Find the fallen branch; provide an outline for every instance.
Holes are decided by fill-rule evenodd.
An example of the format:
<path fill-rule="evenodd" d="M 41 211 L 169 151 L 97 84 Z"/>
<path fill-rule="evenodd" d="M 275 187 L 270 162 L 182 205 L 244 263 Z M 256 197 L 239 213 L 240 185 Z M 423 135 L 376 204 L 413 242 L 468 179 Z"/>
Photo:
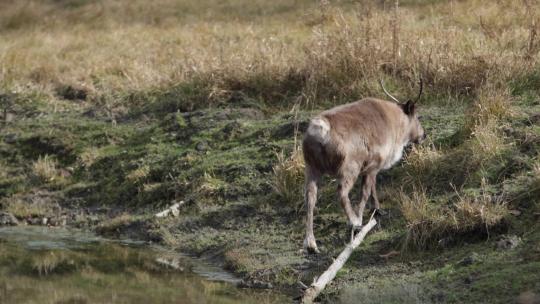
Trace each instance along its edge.
<path fill-rule="evenodd" d="M 158 218 L 163 218 L 168 216 L 171 215 L 175 217 L 179 215 L 179 209 L 183 204 L 184 206 L 184 201 L 179 201 L 181 202 L 175 203 L 168 208 L 154 215 Z"/>
<path fill-rule="evenodd" d="M 330 267 L 315 281 L 311 285 L 308 289 L 306 289 L 301 299 L 301 303 L 312 303 L 315 299 L 326 286 L 330 282 L 334 279 L 337 273 L 344 265 L 356 247 L 358 247 L 363 240 L 366 234 L 376 225 L 377 221 L 373 218 L 374 212 L 371 216 L 370 220 L 351 241 L 334 261 Z"/>

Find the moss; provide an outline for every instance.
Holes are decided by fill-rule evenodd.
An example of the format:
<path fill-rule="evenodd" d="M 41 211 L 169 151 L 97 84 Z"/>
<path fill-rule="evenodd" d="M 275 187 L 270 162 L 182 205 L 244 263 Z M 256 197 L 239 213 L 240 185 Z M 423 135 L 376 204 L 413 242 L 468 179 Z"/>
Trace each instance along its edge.
<path fill-rule="evenodd" d="M 491 252 L 484 257 L 483 261 L 474 263 L 473 265 L 465 267 L 447 265 L 447 266 L 430 274 L 428 278 L 434 280 L 436 286 L 444 286 L 446 291 L 443 291 L 445 302 L 450 303 L 459 303 L 468 302 L 472 303 L 491 302 L 499 302 L 505 299 L 511 300 L 516 298 L 521 293 L 528 290 L 538 290 L 538 273 L 540 269 L 540 263 L 536 262 L 522 263 L 518 262 L 519 258 L 512 252 L 503 253 Z"/>

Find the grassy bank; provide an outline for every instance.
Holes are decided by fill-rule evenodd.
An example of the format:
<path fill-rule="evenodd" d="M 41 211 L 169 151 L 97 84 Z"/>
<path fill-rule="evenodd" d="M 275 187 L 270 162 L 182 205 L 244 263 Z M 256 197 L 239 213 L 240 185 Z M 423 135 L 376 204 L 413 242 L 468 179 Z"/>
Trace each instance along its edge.
<path fill-rule="evenodd" d="M 537 231 L 540 208 L 540 47 L 538 3 L 505 1 L 402 1 L 397 17 L 392 3 L 283 1 L 180 2 L 164 0 L 148 3 L 140 1 L 89 2 L 70 0 L 29 2 L 16 4 L 0 1 L 0 104 L 2 125 L 0 147 L 0 207 L 25 222 L 42 223 L 44 217 L 55 223 L 89 227 L 105 234 L 125 234 L 163 243 L 171 247 L 221 261 L 225 267 L 243 276 L 248 287 L 277 287 L 296 294 L 298 281 L 308 283 L 325 268 L 347 240 L 346 220 L 336 201 L 334 180 L 326 180 L 318 204 L 314 228 L 324 253 L 314 257 L 301 252 L 304 210 L 302 202 L 303 162 L 297 144 L 310 116 L 325 108 L 369 96 L 384 97 L 376 82 L 383 77 L 391 90 L 404 99 L 415 92 L 417 78 L 421 76 L 426 86 L 420 110 L 430 140 L 408 152 L 403 162 L 379 177 L 380 199 L 389 214 L 321 297 L 324 301 L 363 299 L 376 303 L 404 299 L 409 302 L 513 302 L 525 291 L 540 293 L 540 235 Z M 181 200 L 180 216 L 157 220 L 151 215 Z"/>

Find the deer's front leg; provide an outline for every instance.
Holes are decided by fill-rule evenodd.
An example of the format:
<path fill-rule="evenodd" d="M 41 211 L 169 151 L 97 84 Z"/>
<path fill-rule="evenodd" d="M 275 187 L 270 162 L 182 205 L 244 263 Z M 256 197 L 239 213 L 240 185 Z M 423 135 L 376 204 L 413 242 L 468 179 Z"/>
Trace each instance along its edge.
<path fill-rule="evenodd" d="M 375 187 L 375 181 L 376 173 L 369 173 L 363 178 L 362 189 L 361 200 L 357 206 L 356 213 L 360 220 L 360 224 L 362 224 L 363 215 L 366 205 L 367 202 L 372 193 L 372 191 Z M 376 206 L 378 205 L 378 201 L 375 202 Z"/>
<path fill-rule="evenodd" d="M 357 216 L 352 207 L 349 197 L 349 193 L 353 186 L 356 179 L 356 175 L 349 175 L 341 178 L 338 188 L 338 193 L 340 198 L 341 204 L 347 216 L 350 225 L 355 229 L 356 229 L 362 226 L 362 219 Z"/>
<path fill-rule="evenodd" d="M 380 207 L 380 203 L 378 199 L 376 185 L 376 174 L 373 174 L 371 178 L 372 178 L 372 184 L 371 195 L 374 201 L 374 206 L 378 216 L 383 216 L 387 215 L 387 211 L 385 211 Z"/>

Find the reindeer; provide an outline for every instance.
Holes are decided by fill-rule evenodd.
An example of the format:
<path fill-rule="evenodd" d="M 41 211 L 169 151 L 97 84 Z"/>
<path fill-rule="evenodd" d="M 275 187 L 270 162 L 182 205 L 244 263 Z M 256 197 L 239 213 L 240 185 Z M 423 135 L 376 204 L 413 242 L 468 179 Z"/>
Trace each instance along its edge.
<path fill-rule="evenodd" d="M 351 103 L 338 106 L 323 112 L 311 119 L 302 143 L 304 159 L 306 164 L 305 173 L 305 203 L 307 207 L 306 235 L 304 242 L 304 248 L 311 252 L 319 253 L 313 231 L 313 213 L 317 198 L 318 185 L 323 174 L 336 177 L 339 182 L 337 191 L 343 208 L 347 216 L 349 224 L 356 230 L 362 227 L 362 218 L 366 203 L 371 196 L 374 202 L 375 209 L 380 213 L 380 205 L 377 197 L 376 186 L 376 177 L 379 171 L 388 169 L 401 159 L 404 147 L 411 143 L 421 143 L 426 136 L 417 115 L 416 104 L 422 93 L 423 84 L 421 78 L 419 93 L 416 99 L 402 103 L 385 89 L 382 79 L 380 84 L 384 92 L 396 103 L 374 98 L 367 98 Z M 349 193 L 358 177 L 362 176 L 362 193 L 360 202 L 353 211 L 349 198 Z"/>

